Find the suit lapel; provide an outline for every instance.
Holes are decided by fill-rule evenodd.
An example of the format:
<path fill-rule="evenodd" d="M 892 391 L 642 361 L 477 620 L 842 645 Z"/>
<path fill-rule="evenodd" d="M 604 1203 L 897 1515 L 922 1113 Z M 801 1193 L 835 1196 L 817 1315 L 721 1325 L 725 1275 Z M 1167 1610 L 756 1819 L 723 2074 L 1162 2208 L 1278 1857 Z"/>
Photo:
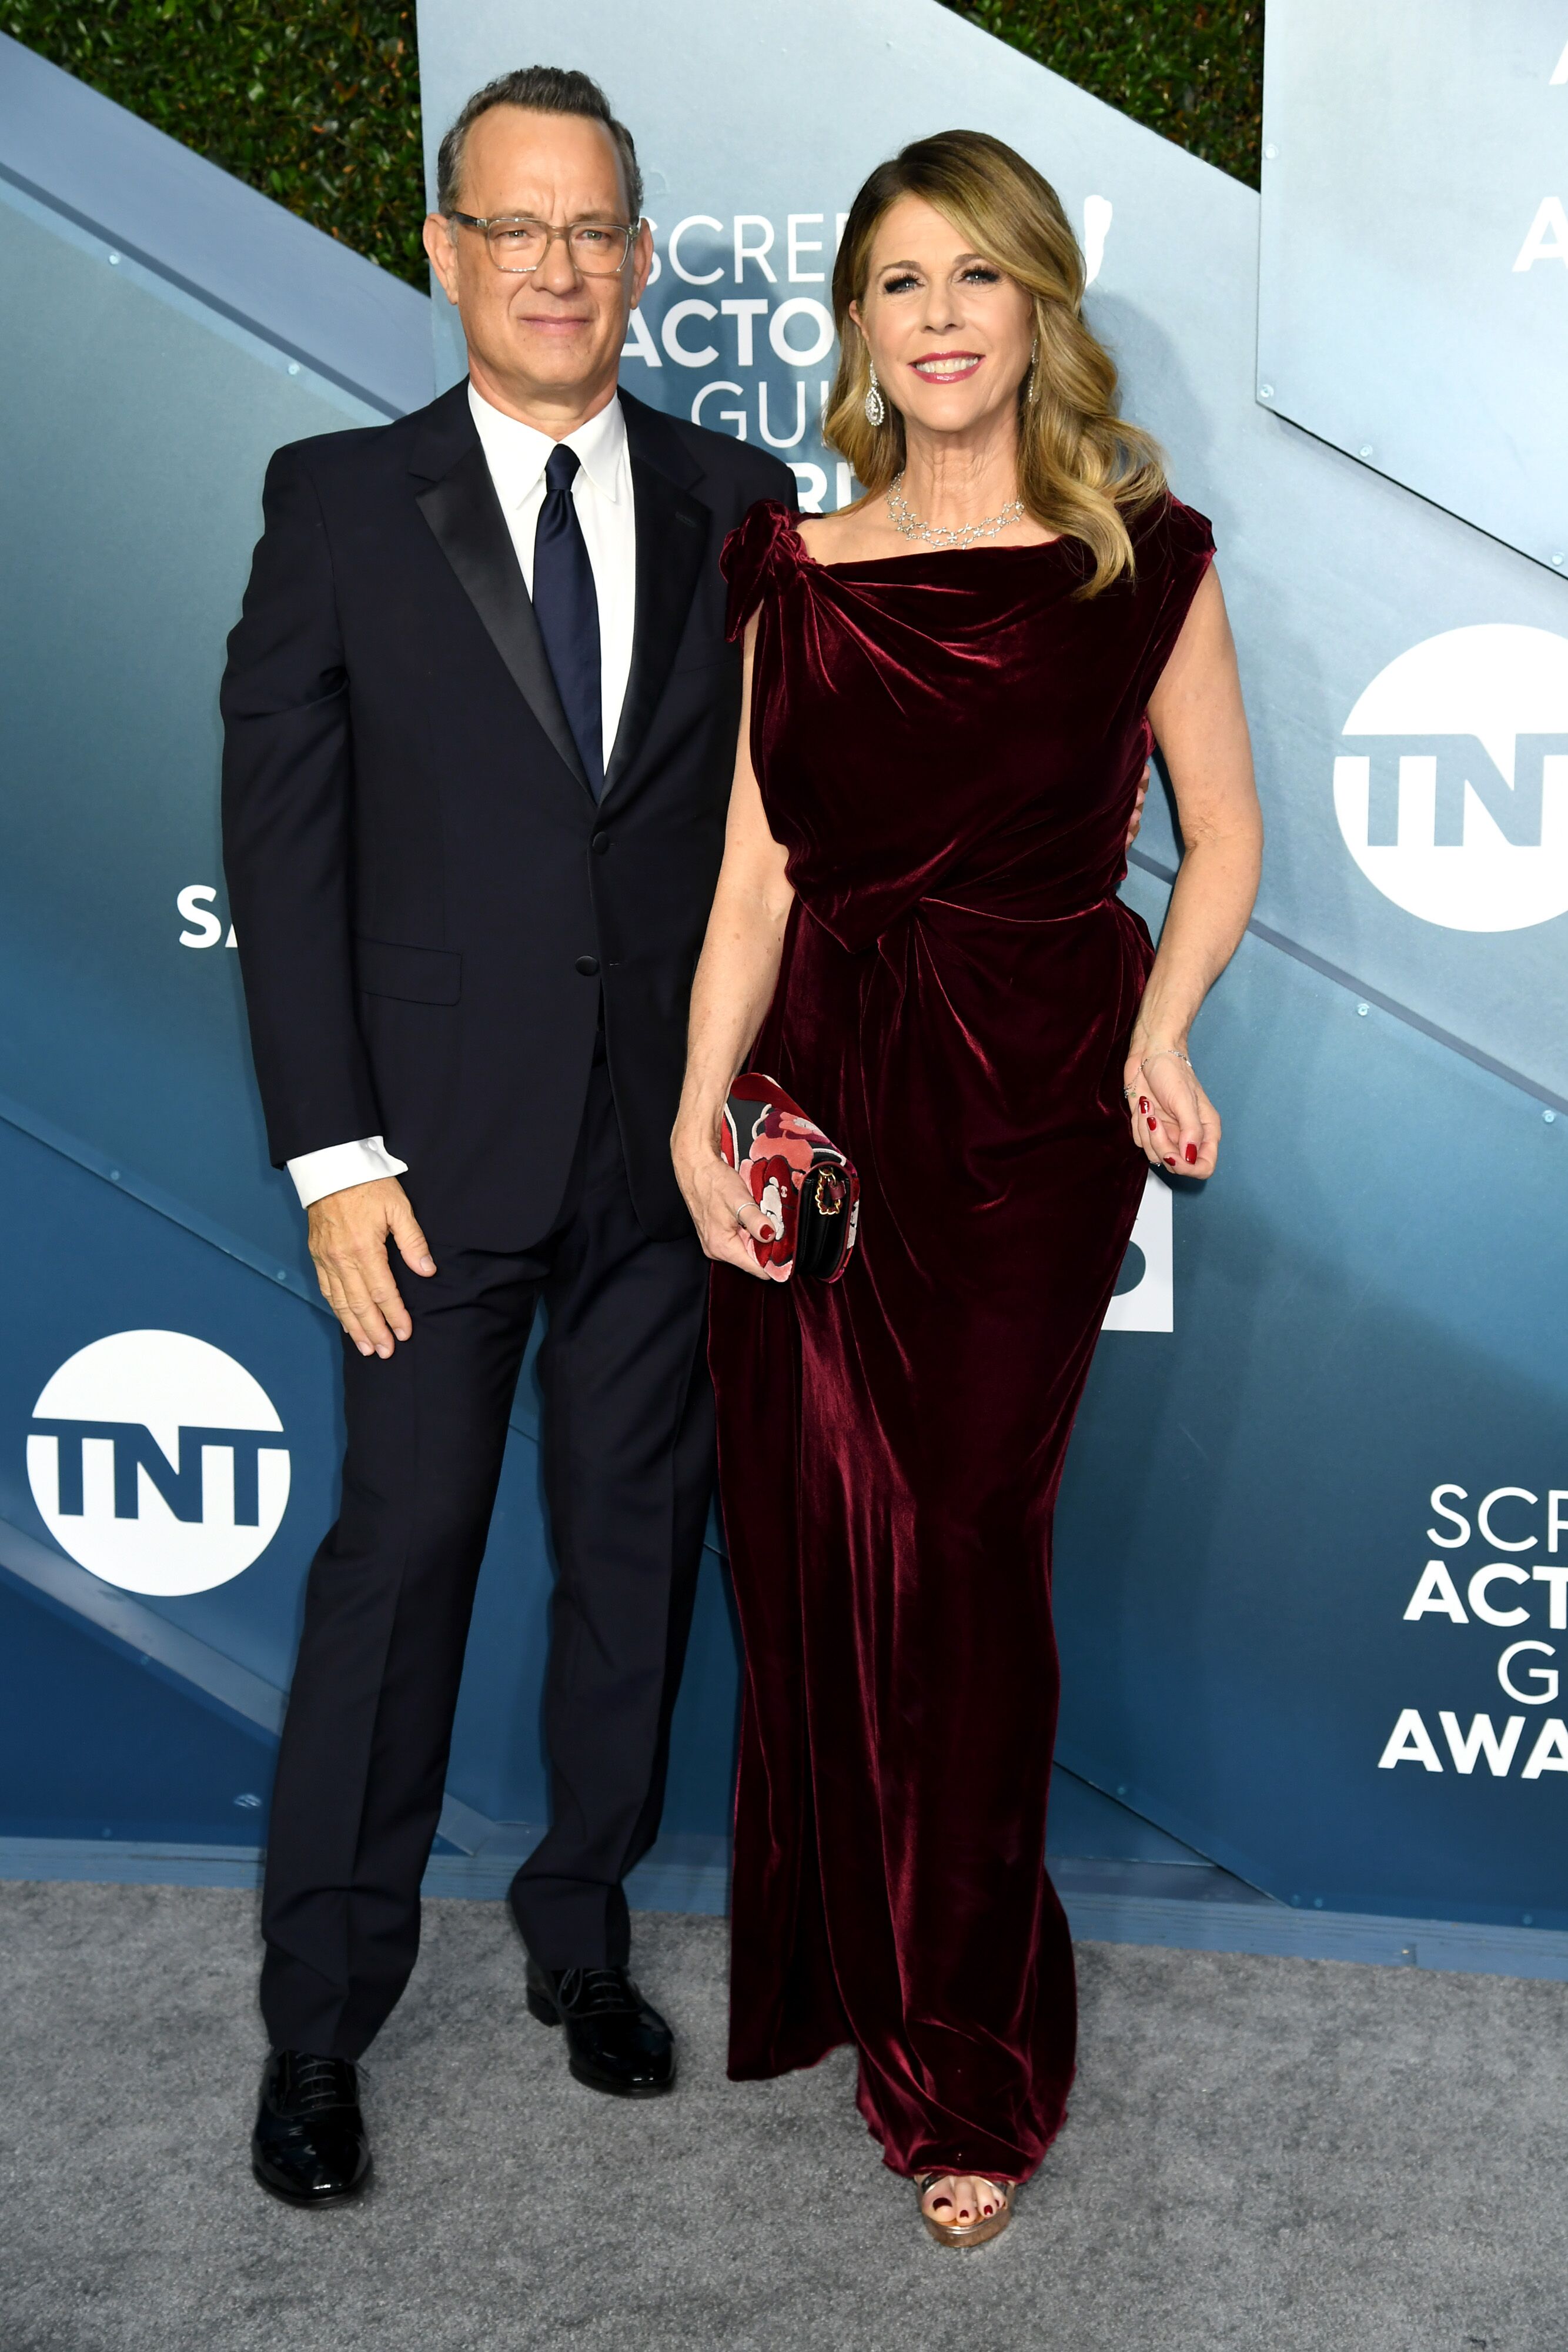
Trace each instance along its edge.
<path fill-rule="evenodd" d="M 626 694 L 605 781 L 606 800 L 626 775 L 641 751 L 669 676 L 704 562 L 708 558 L 712 513 L 687 487 L 701 475 L 677 436 L 667 430 L 658 414 L 623 392 L 621 396 L 626 424 L 633 488 L 636 541 L 633 648 Z"/>
<path fill-rule="evenodd" d="M 427 478 L 415 495 L 423 515 L 518 689 L 560 760 L 586 792 L 590 790 L 577 748 L 564 715 L 512 541 L 467 405 L 465 385 L 458 386 L 432 410 L 430 428 L 413 469 Z M 637 594 L 642 595 L 641 562 Z"/>

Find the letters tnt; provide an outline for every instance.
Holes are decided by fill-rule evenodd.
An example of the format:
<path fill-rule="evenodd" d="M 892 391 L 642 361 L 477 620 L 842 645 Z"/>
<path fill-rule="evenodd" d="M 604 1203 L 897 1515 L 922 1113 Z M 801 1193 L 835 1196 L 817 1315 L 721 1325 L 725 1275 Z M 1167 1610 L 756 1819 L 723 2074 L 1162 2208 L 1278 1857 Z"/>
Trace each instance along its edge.
<path fill-rule="evenodd" d="M 1349 736 L 1343 739 L 1344 752 L 1367 758 L 1370 764 L 1366 847 L 1399 847 L 1400 763 L 1405 757 L 1424 756 L 1436 761 L 1436 789 L 1433 846 L 1464 846 L 1465 793 L 1468 784 L 1508 843 L 1520 848 L 1542 846 L 1544 766 L 1547 758 L 1568 754 L 1568 733 L 1520 733 L 1516 738 L 1514 781 L 1511 783 L 1476 735 L 1458 733 Z"/>
<path fill-rule="evenodd" d="M 172 1464 L 151 1430 L 141 1423 L 37 1418 L 32 1424 L 32 1433 L 57 1440 L 57 1508 L 62 1517 L 84 1516 L 83 1445 L 88 1439 L 107 1440 L 113 1447 L 115 1517 L 131 1520 L 140 1517 L 139 1469 L 144 1470 L 176 1521 L 199 1524 L 204 1517 L 203 1448 L 209 1445 L 230 1450 L 234 1463 L 234 1520 L 236 1527 L 259 1526 L 258 1454 L 265 1448 L 278 1448 L 279 1433 L 273 1432 L 181 1425 L 175 1461 Z"/>

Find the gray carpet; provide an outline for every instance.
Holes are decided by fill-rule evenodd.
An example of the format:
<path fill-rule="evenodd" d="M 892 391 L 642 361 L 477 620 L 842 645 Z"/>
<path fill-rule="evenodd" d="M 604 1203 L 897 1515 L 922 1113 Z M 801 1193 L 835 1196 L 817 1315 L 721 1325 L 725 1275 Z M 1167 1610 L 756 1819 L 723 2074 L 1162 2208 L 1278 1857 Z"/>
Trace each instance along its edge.
<path fill-rule="evenodd" d="M 379 2179 L 361 2205 L 308 2216 L 273 2204 L 249 2180 L 244 2147 L 261 2044 L 254 2004 L 255 1900 L 236 1893 L 32 1883 L 0 1887 L 0 2000 L 7 2047 L 0 2084 L 0 2352 L 1562 2352 L 1568 2344 L 1568 1988 L 1548 1983 L 1111 1946 L 1081 1946 L 1084 2050 L 1071 2121 L 1001 2242 L 967 2256 L 935 2248 L 917 2231 L 913 2189 L 883 2171 L 852 2109 L 848 2056 L 769 2086 L 730 2086 L 722 2074 L 725 1943 L 722 1922 L 647 1915 L 637 1920 L 639 1972 L 681 2030 L 684 2081 L 673 2100 L 622 2107 L 570 2084 L 557 2040 L 526 2015 L 519 1954 L 498 1906 L 432 1903 L 415 1984 L 374 2053 L 369 2101 Z"/>

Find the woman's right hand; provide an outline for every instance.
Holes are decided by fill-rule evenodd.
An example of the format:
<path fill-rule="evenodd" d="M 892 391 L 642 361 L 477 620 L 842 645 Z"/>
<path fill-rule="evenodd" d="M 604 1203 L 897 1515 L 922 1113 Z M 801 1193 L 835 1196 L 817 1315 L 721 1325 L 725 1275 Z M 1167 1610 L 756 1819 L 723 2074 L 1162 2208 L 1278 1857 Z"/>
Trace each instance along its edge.
<path fill-rule="evenodd" d="M 672 1138 L 672 1155 L 677 1180 L 706 1255 L 714 1262 L 733 1265 L 760 1280 L 768 1278 L 756 1255 L 751 1243 L 776 1238 L 772 1223 L 764 1214 L 737 1171 L 728 1164 L 707 1134 L 696 1134 L 678 1124 Z"/>

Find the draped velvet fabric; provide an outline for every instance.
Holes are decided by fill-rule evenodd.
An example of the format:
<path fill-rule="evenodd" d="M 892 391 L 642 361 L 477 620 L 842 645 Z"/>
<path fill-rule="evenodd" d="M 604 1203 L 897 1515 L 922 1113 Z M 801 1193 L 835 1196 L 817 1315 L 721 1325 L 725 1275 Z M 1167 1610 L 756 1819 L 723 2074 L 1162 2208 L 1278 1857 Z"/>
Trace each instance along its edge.
<path fill-rule="evenodd" d="M 859 1249 L 842 1283 L 773 1286 L 716 1268 L 710 1350 L 719 1405 L 721 1493 L 747 1655 L 734 1870 L 730 2074 L 747 2080 L 811 2063 L 846 2039 L 859 2046 L 861 2109 L 890 2167 L 1027 2178 L 1060 2126 L 1073 2071 L 1076 1994 L 1067 1924 L 1042 1865 L 1059 1681 L 1050 1601 L 1051 1517 L 1071 1423 L 1146 1177 L 1121 1097 L 1124 1053 L 1152 954 L 1145 926 L 1116 897 L 1133 802 L 1150 743 L 1145 708 L 1213 551 L 1206 521 L 1166 500 L 1134 524 L 1135 576 L 1085 600 L 1086 552 L 1070 541 L 824 566 L 810 559 L 782 507 L 758 505 L 726 545 L 732 634 L 757 612 L 751 749 L 768 816 L 796 889 L 776 996 L 752 1055 L 857 1161 L 863 1185 Z"/>

